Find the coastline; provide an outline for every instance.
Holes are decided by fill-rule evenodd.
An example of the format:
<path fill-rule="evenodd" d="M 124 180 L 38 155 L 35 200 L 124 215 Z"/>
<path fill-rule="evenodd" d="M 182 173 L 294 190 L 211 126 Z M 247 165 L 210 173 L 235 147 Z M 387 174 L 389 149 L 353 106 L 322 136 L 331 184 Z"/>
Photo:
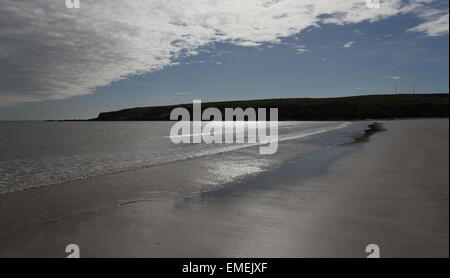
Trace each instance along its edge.
<path fill-rule="evenodd" d="M 103 178 L 110 181 L 107 192 L 93 180 L 80 182 L 77 187 L 68 185 L 0 195 L 1 213 L 0 256 L 65 257 L 64 248 L 69 243 L 79 243 L 83 257 L 187 257 L 365 257 L 364 247 L 371 243 L 380 244 L 382 257 L 447 257 L 448 251 L 448 119 L 430 120 L 382 121 L 387 132 L 376 133 L 366 142 L 341 146 L 284 164 L 278 169 L 238 182 L 225 188 L 181 198 L 170 196 L 171 177 L 162 177 L 156 170 L 144 169 Z M 161 194 L 145 196 L 145 180 L 150 178 L 161 182 Z M 181 168 L 174 164 L 167 171 L 189 171 L 189 167 Z M 122 181 L 132 185 L 132 190 L 125 192 L 121 186 Z M 119 196 L 125 200 L 111 206 Z M 65 211 L 57 207 L 64 203 Z M 77 211 L 72 216 L 66 211 Z M 84 206 L 89 210 L 77 209 Z"/>

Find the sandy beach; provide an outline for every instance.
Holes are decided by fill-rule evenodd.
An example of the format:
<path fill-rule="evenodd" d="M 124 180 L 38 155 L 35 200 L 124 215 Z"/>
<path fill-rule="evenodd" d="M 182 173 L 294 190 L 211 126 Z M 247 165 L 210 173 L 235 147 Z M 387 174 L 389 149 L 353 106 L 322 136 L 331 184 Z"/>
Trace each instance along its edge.
<path fill-rule="evenodd" d="M 381 122 L 386 130 L 372 135 L 368 141 L 339 146 L 296 160 L 291 160 L 277 168 L 213 191 L 192 194 L 192 188 L 186 187 L 178 188 L 174 182 L 197 166 L 194 162 L 182 162 L 164 165 L 165 169 L 148 168 L 59 185 L 12 193 L 0 194 L 0 257 L 66 257 L 65 246 L 74 243 L 80 245 L 81 257 L 354 257 L 361 258 L 367 256 L 365 249 L 368 244 L 378 244 L 382 257 L 448 257 L 449 253 L 449 119 L 425 119 L 385 121 Z M 149 180 L 158 181 L 150 194 L 146 186 Z"/>

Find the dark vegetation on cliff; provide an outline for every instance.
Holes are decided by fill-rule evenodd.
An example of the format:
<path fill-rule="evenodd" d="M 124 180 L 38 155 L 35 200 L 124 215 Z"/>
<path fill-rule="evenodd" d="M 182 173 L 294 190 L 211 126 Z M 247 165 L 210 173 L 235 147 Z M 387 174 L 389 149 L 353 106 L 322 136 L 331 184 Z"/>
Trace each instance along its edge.
<path fill-rule="evenodd" d="M 374 119 L 409 118 L 449 117 L 449 98 L 448 94 L 398 94 L 396 95 L 371 95 L 333 98 L 302 98 L 235 101 L 202 103 L 202 111 L 209 107 L 215 107 L 221 110 L 223 114 L 225 108 L 278 108 L 279 120 L 283 121 L 294 120 L 351 120 Z M 192 117 L 192 103 L 169 106 L 162 106 L 134 108 L 117 111 L 100 113 L 98 117 L 91 120 L 100 121 L 161 121 L 170 120 L 170 114 L 172 110 L 177 107 L 185 107 L 190 111 Z"/>

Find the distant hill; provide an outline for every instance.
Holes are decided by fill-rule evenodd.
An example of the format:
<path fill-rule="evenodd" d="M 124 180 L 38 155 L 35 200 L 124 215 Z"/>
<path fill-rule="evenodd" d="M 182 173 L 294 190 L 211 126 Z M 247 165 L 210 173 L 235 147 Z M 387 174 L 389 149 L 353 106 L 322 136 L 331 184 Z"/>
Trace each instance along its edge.
<path fill-rule="evenodd" d="M 224 108 L 233 108 L 240 107 L 244 109 L 251 107 L 254 108 L 279 108 L 279 120 L 283 121 L 294 120 L 350 120 L 373 119 L 406 118 L 416 118 L 449 117 L 449 94 L 398 94 L 396 95 L 371 95 L 331 98 L 301 98 L 234 101 L 202 103 L 202 110 L 211 107 L 215 107 L 219 109 L 224 113 Z M 161 121 L 170 120 L 170 114 L 172 110 L 177 107 L 185 107 L 192 113 L 192 103 L 177 105 L 133 108 L 117 111 L 100 113 L 98 117 L 91 120 L 98 121 Z"/>

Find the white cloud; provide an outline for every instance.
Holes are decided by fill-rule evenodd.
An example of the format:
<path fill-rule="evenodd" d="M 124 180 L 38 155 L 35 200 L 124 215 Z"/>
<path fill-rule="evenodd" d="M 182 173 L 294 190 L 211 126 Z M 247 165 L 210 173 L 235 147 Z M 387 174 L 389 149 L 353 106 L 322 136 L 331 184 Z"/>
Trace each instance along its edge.
<path fill-rule="evenodd" d="M 353 41 L 351 41 L 346 43 L 341 47 L 345 48 L 349 48 L 356 42 Z"/>
<path fill-rule="evenodd" d="M 399 80 L 403 78 L 399 76 L 398 76 L 385 76 L 385 78 L 396 80 Z"/>
<path fill-rule="evenodd" d="M 361 36 L 365 35 L 365 34 L 362 30 L 358 29 L 355 29 L 353 30 L 356 35 Z"/>
<path fill-rule="evenodd" d="M 372 22 L 401 13 L 417 11 L 424 0 L 405 5 L 401 0 L 385 0 L 379 9 L 367 9 L 364 0 L 303 0 L 164 0 L 82 0 L 81 9 L 67 9 L 63 1 L 44 0 L 40 1 L 0 0 L 0 95 L 0 103 L 57 99 L 92 93 L 96 87 L 106 85 L 131 75 L 155 71 L 174 64 L 177 58 L 197 54 L 200 46 L 210 45 L 216 42 L 226 42 L 243 46 L 258 46 L 264 43 L 280 43 L 280 38 L 290 36 L 322 23 L 339 24 L 348 24 L 366 21 Z M 412 30 L 432 35 L 441 34 L 441 29 L 424 25 L 441 26 L 441 21 L 434 18 L 432 22 L 426 22 Z"/>
<path fill-rule="evenodd" d="M 449 33 L 449 13 L 442 15 L 434 19 L 423 23 L 415 27 L 409 29 L 408 31 L 411 32 L 420 32 L 425 34 L 428 36 L 439 36 L 444 35 Z"/>
<path fill-rule="evenodd" d="M 301 45 L 296 45 L 292 47 L 299 53 L 306 53 L 310 51 L 305 47 L 307 46 Z"/>

